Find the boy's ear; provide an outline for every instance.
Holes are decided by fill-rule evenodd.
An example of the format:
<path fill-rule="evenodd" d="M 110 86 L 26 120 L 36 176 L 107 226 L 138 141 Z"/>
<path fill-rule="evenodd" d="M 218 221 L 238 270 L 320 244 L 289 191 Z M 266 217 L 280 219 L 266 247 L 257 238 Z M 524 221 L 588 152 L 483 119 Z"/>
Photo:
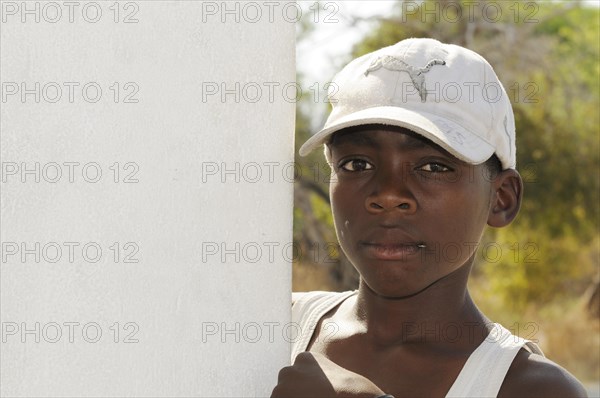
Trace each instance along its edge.
<path fill-rule="evenodd" d="M 499 173 L 492 182 L 492 188 L 494 191 L 491 196 L 490 211 L 488 217 L 488 225 L 495 227 L 503 227 L 511 223 L 518 213 L 521 205 L 523 190 L 523 183 L 520 175 L 515 169 L 508 169 Z"/>

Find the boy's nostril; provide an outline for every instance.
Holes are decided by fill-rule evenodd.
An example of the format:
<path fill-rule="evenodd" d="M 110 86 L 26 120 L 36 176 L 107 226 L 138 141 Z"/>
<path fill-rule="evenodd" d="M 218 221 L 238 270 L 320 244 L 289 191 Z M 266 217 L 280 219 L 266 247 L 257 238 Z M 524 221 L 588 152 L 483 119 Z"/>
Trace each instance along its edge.
<path fill-rule="evenodd" d="M 401 203 L 398 207 L 401 209 L 408 209 L 410 207 L 408 203 Z"/>

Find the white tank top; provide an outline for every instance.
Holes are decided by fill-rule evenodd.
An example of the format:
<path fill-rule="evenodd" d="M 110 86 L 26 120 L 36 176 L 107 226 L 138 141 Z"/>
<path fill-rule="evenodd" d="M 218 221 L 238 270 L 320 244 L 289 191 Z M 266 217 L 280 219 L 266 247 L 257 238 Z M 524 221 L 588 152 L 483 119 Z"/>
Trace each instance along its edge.
<path fill-rule="evenodd" d="M 544 355 L 540 348 L 534 343 L 514 335 L 496 322 L 495 326 L 487 337 L 475 350 L 469 357 L 455 381 L 445 397 L 496 397 L 508 370 L 519 350 L 523 348 L 535 354 Z M 306 350 L 319 320 L 328 312 L 350 296 L 357 294 L 357 290 L 340 293 L 316 291 L 305 293 L 293 293 L 292 322 L 299 326 L 300 334 L 293 340 L 291 357 L 292 363 L 298 354 Z"/>

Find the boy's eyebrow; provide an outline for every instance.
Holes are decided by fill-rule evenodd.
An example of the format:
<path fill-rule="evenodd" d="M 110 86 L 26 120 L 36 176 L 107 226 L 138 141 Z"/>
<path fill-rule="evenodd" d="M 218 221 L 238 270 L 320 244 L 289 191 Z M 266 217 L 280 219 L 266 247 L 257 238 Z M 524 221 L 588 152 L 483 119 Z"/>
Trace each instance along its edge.
<path fill-rule="evenodd" d="M 381 148 L 381 145 L 375 140 L 367 134 L 343 134 L 334 138 L 330 144 L 331 145 L 342 145 L 348 143 L 367 146 L 377 149 Z M 408 139 L 404 140 L 399 144 L 399 148 L 404 149 L 420 149 L 429 146 L 431 146 L 437 149 L 441 149 L 439 146 L 432 142 L 416 135 L 412 136 L 407 134 Z"/>
<path fill-rule="evenodd" d="M 353 133 L 355 134 L 343 134 L 334 138 L 330 144 L 331 145 L 336 145 L 349 143 L 357 145 L 363 145 L 378 149 L 380 148 L 380 145 L 367 134 Z"/>
<path fill-rule="evenodd" d="M 415 149 L 420 149 L 428 146 L 432 146 L 437 149 L 435 144 L 433 142 L 429 141 L 429 143 L 421 139 L 416 138 L 412 139 L 404 140 L 399 146 L 400 148 Z"/>

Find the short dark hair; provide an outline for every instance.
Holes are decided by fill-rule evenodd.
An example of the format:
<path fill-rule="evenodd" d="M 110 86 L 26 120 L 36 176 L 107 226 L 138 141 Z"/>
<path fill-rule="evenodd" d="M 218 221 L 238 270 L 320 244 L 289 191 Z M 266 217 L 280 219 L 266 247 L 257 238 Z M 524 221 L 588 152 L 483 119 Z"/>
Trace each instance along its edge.
<path fill-rule="evenodd" d="M 485 162 L 484 161 L 484 166 L 485 166 L 491 178 L 495 177 L 500 173 L 503 171 L 502 165 L 501 162 L 495 153 Z"/>

